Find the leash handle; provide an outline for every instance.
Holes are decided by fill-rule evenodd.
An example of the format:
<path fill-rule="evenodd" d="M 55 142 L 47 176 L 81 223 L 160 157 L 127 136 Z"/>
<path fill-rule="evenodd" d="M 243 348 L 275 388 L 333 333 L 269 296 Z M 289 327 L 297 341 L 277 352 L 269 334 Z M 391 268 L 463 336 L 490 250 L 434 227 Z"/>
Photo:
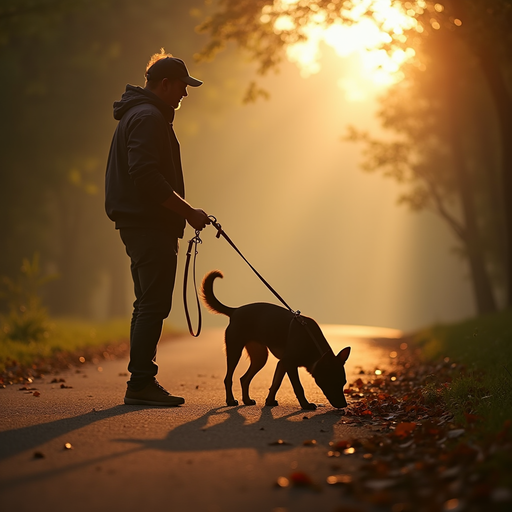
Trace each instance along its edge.
<path fill-rule="evenodd" d="M 198 337 L 201 331 L 202 323 L 202 315 L 196 282 L 196 258 L 198 253 L 197 246 L 202 243 L 200 236 L 200 231 L 196 230 L 193 238 L 189 240 L 188 250 L 187 251 L 183 285 L 183 300 L 186 318 L 190 334 L 194 337 Z M 187 303 L 187 288 L 189 269 L 192 252 L 194 246 L 193 271 L 193 280 L 197 306 L 198 316 L 198 323 L 197 332 L 194 333 Z"/>

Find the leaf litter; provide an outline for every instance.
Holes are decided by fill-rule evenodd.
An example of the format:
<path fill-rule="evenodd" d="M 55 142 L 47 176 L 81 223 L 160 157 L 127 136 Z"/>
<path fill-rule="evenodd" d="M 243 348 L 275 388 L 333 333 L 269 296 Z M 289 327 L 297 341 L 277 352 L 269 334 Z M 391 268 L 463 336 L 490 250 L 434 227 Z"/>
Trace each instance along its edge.
<path fill-rule="evenodd" d="M 491 461 L 496 455 L 506 460 L 499 467 L 512 467 L 512 420 L 506 420 L 497 436 L 481 436 L 477 426 L 482 419 L 467 411 L 465 425 L 456 424 L 452 415 L 446 408 L 442 398 L 443 390 L 449 387 L 454 375 L 455 366 L 446 361 L 436 364 L 428 364 L 417 361 L 409 352 L 392 357 L 391 369 L 368 373 L 361 369 L 359 378 L 349 384 L 345 392 L 349 404 L 339 422 L 345 425 L 365 428 L 371 434 L 367 437 L 349 438 L 332 441 L 326 454 L 328 458 L 356 457 L 358 468 L 353 474 L 335 473 L 328 476 L 324 484 L 338 488 L 342 497 L 362 506 L 361 510 L 374 510 L 394 512 L 442 512 L 450 510 L 471 512 L 512 510 L 512 474 L 502 474 Z M 304 472 L 296 473 L 278 479 L 276 487 L 296 487 L 319 490 L 314 476 Z M 331 469 L 341 469 L 340 465 L 331 465 Z"/>

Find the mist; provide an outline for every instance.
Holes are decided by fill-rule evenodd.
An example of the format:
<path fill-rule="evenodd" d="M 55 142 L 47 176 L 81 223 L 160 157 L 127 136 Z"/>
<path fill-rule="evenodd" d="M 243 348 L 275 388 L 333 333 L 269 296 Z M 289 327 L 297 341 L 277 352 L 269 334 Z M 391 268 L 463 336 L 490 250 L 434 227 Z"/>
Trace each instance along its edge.
<path fill-rule="evenodd" d="M 52 27 L 61 43 L 30 48 L 30 33 L 12 36 L 2 49 L 2 61 L 17 58 L 22 63 L 26 52 L 33 52 L 44 88 L 25 88 L 29 70 L 22 69 L 3 85 L 4 99 L 16 92 L 28 120 L 23 123 L 13 106 L 5 113 L 2 130 L 6 144 L 2 167 L 2 202 L 5 249 L 0 260 L 0 274 L 14 273 L 21 258 L 39 252 L 46 270 L 59 273 L 61 279 L 48 290 L 47 299 L 51 314 L 80 316 L 97 319 L 129 314 L 133 298 L 128 260 L 117 232 L 104 213 L 102 188 L 108 150 L 116 124 L 112 116 L 112 103 L 119 99 L 127 83 L 142 86 L 145 63 L 161 47 L 186 61 L 192 75 L 204 80 L 204 85 L 189 92 L 176 114 L 174 127 L 181 146 L 187 201 L 214 216 L 252 264 L 294 308 L 322 323 L 389 327 L 409 331 L 434 323 L 458 320 L 475 314 L 465 262 L 453 253 L 455 242 L 445 225 L 430 213 L 414 213 L 396 203 L 400 188 L 396 182 L 361 171 L 361 148 L 343 139 L 348 124 L 379 134 L 381 129 L 375 117 L 379 90 L 360 91 L 365 99 L 352 102 L 338 84 L 358 72 L 354 62 L 325 49 L 320 73 L 304 79 L 294 65 L 284 62 L 279 73 L 257 78 L 259 85 L 270 91 L 270 99 L 243 105 L 244 90 L 255 77 L 255 66 L 231 47 L 212 62 L 199 64 L 192 58 L 206 43 L 206 37 L 193 32 L 203 15 L 202 2 L 195 1 L 186 6 L 151 1 L 141 19 L 142 7 L 130 2 L 131 9 L 119 13 L 106 7 L 102 18 L 93 10 L 71 12 L 67 25 Z M 207 227 L 202 233 L 196 270 L 199 282 L 207 271 L 220 268 L 225 277 L 214 285 L 219 299 L 230 306 L 275 299 L 224 239 L 216 239 L 214 227 Z M 187 240 L 195 234 L 189 226 L 181 245 L 178 274 L 170 323 L 179 328 L 185 327 L 181 290 Z M 205 327 L 226 325 L 226 319 L 203 312 Z M 35 141 L 29 152 L 25 150 L 27 138 Z M 11 120 L 16 120 L 20 128 L 13 130 Z M 31 13 L 45 27 L 45 19 Z M 25 45 L 15 46 L 25 36 Z M 25 24 L 22 14 L 16 23 Z"/>
<path fill-rule="evenodd" d="M 350 63 L 331 55 L 327 66 L 317 75 L 304 79 L 293 65 L 286 65 L 278 75 L 262 79 L 259 83 L 271 93 L 270 101 L 260 100 L 255 104 L 226 107 L 219 113 L 205 112 L 201 95 L 207 95 L 208 81 L 186 99 L 176 117 L 175 128 L 182 145 L 188 200 L 215 216 L 241 251 L 292 307 L 324 323 L 382 326 L 409 331 L 432 323 L 452 321 L 471 316 L 473 307 L 465 265 L 453 252 L 454 240 L 444 225 L 430 213 L 413 213 L 396 203 L 400 188 L 397 183 L 360 171 L 360 148 L 341 139 L 348 124 L 378 132 L 380 128 L 375 119 L 375 95 L 362 102 L 349 102 L 338 85 L 338 78 L 350 71 Z M 277 301 L 224 239 L 216 240 L 214 227 L 207 227 L 200 236 L 204 242 L 199 248 L 197 271 L 199 279 L 210 269 L 220 269 L 226 277 L 215 284 L 218 297 L 227 304 L 235 306 L 250 302 Z M 184 325 L 183 309 L 179 303 L 170 317 L 173 324 Z M 224 325 L 226 320 L 206 313 L 205 325 Z M 187 137 L 187 125 L 195 126 L 194 134 Z M 185 241 L 194 236 L 190 226 L 185 235 Z M 186 247 L 182 246 L 181 262 L 183 266 Z M 177 287 L 181 291 L 182 266 Z M 199 75 L 202 70 L 200 66 L 193 70 Z M 176 293 L 175 302 L 182 302 Z"/>

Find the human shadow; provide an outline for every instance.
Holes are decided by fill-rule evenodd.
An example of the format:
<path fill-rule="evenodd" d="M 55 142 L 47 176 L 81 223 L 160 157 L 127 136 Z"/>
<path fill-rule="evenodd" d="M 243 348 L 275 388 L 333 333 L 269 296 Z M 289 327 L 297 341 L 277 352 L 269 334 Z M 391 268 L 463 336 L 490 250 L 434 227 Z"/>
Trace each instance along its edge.
<path fill-rule="evenodd" d="M 145 407 L 129 408 L 123 405 L 118 405 L 108 409 L 100 410 L 93 410 L 87 413 L 69 418 L 64 418 L 49 422 L 0 432 L 0 460 L 13 456 L 26 450 L 33 449 L 51 440 L 99 421 L 142 409 Z"/>
<path fill-rule="evenodd" d="M 322 413 L 300 410 L 280 416 L 274 415 L 272 407 L 262 407 L 259 419 L 248 418 L 244 415 L 245 405 L 236 407 L 221 407 L 213 409 L 196 419 L 178 426 L 170 431 L 164 439 L 148 439 L 126 438 L 113 440 L 119 442 L 132 443 L 144 449 L 177 452 L 193 452 L 251 448 L 260 453 L 276 450 L 290 449 L 314 440 L 319 444 L 327 444 L 332 440 L 333 428 L 340 418 L 340 411 L 330 409 Z"/>

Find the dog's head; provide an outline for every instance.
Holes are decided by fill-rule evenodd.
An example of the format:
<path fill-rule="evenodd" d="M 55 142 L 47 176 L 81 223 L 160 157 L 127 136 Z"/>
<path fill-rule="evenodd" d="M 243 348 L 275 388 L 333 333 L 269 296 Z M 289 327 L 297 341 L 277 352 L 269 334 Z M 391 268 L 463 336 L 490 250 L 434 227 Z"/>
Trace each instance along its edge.
<path fill-rule="evenodd" d="M 333 407 L 339 408 L 343 408 L 347 406 L 347 402 L 344 393 L 343 388 L 346 383 L 346 376 L 344 364 L 348 358 L 350 353 L 350 347 L 346 347 L 337 355 L 330 351 L 324 354 L 317 362 L 312 372 L 312 374 L 317 384 L 322 390 Z"/>

